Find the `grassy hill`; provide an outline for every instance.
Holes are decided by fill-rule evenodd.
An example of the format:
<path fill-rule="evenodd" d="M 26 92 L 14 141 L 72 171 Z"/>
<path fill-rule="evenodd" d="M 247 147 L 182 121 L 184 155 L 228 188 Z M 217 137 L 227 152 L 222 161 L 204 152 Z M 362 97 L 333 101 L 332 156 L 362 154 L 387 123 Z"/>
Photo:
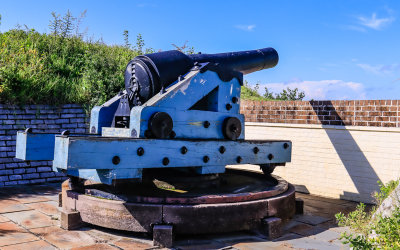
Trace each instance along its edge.
<path fill-rule="evenodd" d="M 77 103 L 93 105 L 102 103 L 109 99 L 123 88 L 123 76 L 126 65 L 133 58 L 142 52 L 134 50 L 127 46 L 109 46 L 99 41 L 84 41 L 81 36 L 64 36 L 60 34 L 41 34 L 33 30 L 14 29 L 4 33 L 0 33 L 0 103 L 23 104 L 50 104 Z"/>

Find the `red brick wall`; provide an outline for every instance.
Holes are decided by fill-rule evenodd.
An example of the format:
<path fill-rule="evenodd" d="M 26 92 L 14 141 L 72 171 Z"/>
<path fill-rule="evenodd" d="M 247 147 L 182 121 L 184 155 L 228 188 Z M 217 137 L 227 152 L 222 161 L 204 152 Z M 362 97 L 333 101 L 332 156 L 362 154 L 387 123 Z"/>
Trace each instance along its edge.
<path fill-rule="evenodd" d="M 302 124 L 344 125 L 363 126 L 396 127 L 400 127 L 399 110 L 400 100 L 368 100 L 312 101 L 253 101 L 241 100 L 241 113 L 245 115 L 245 120 L 249 122 L 283 123 Z"/>

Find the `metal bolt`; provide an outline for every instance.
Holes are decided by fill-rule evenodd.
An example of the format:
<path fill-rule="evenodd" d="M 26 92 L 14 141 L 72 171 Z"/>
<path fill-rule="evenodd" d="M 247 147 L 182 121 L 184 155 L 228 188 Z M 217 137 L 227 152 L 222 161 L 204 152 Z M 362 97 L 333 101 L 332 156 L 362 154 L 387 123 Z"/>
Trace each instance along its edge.
<path fill-rule="evenodd" d="M 236 97 L 232 97 L 232 102 L 236 104 L 238 102 L 238 98 Z"/>
<path fill-rule="evenodd" d="M 242 161 L 242 157 L 238 156 L 236 159 L 237 164 L 238 163 L 241 163 Z"/>
<path fill-rule="evenodd" d="M 206 163 L 209 161 L 209 157 L 208 156 L 204 156 L 203 158 L 203 162 Z"/>
<path fill-rule="evenodd" d="M 232 106 L 229 102 L 227 105 L 226 103 L 226 109 L 229 110 L 233 107 Z"/>
<path fill-rule="evenodd" d="M 185 146 L 183 146 L 180 151 L 181 151 L 181 154 L 185 154 L 189 151 L 188 150 Z"/>
<path fill-rule="evenodd" d="M 137 150 L 137 154 L 138 156 L 142 156 L 144 153 L 144 149 L 141 147 L 140 146 Z"/>
<path fill-rule="evenodd" d="M 221 154 L 225 154 L 223 153 L 227 150 L 226 149 L 224 146 L 220 146 L 219 151 Z"/>
<path fill-rule="evenodd" d="M 288 143 L 284 143 L 283 146 L 284 149 L 286 149 L 290 146 L 289 145 Z"/>
<path fill-rule="evenodd" d="M 131 132 L 131 137 L 137 137 L 137 131 L 134 129 L 132 129 Z"/>
<path fill-rule="evenodd" d="M 209 121 L 205 121 L 203 124 L 204 127 L 207 128 L 210 126 L 210 122 Z"/>
<path fill-rule="evenodd" d="M 166 158 L 163 158 L 162 162 L 164 166 L 168 165 L 170 161 L 169 161 L 168 157 L 164 157 Z"/>
<path fill-rule="evenodd" d="M 171 140 L 172 139 L 176 137 L 176 133 L 173 131 L 171 131 L 170 136 Z"/>
<path fill-rule="evenodd" d="M 258 147 L 254 147 L 253 150 L 254 154 L 258 154 L 259 150 L 259 148 Z"/>
<path fill-rule="evenodd" d="M 115 156 L 112 158 L 112 162 L 114 165 L 118 165 L 120 162 L 120 157 L 119 156 Z"/>
<path fill-rule="evenodd" d="M 269 160 L 271 160 L 275 157 L 271 154 L 269 154 L 268 157 Z"/>

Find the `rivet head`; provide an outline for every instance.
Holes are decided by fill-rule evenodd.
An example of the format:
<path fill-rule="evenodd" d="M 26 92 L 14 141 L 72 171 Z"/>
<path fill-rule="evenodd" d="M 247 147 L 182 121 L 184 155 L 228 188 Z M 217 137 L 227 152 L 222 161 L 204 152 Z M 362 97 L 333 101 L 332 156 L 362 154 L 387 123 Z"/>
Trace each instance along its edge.
<path fill-rule="evenodd" d="M 254 154 L 258 154 L 259 150 L 259 148 L 258 147 L 254 147 L 253 150 Z"/>
<path fill-rule="evenodd" d="M 91 132 L 92 134 L 96 133 L 96 127 L 94 126 L 91 127 Z"/>
<path fill-rule="evenodd" d="M 289 145 L 288 143 L 284 143 L 283 146 L 284 149 L 286 149 L 290 146 Z"/>
<path fill-rule="evenodd" d="M 237 164 L 238 163 L 241 163 L 242 161 L 242 157 L 238 156 L 236 159 Z"/>
<path fill-rule="evenodd" d="M 112 162 L 114 165 L 118 165 L 120 162 L 120 157 L 119 156 L 115 156 L 112 158 Z"/>
<path fill-rule="evenodd" d="M 137 154 L 138 156 L 142 156 L 144 153 L 144 149 L 141 147 L 140 146 L 137 150 Z"/>
<path fill-rule="evenodd" d="M 180 151 L 181 151 L 181 154 L 185 154 L 189 151 L 188 150 L 185 146 L 183 146 Z"/>
<path fill-rule="evenodd" d="M 168 157 L 164 157 L 162 161 L 163 165 L 165 166 L 169 164 L 169 162 L 170 162 Z"/>
<path fill-rule="evenodd" d="M 238 102 L 238 98 L 236 97 L 232 97 L 232 102 L 236 104 Z"/>
<path fill-rule="evenodd" d="M 226 149 L 224 146 L 220 146 L 219 151 L 221 154 L 225 154 L 223 153 L 227 150 Z"/>
<path fill-rule="evenodd" d="M 205 121 L 203 124 L 204 128 L 208 128 L 210 126 L 210 122 L 209 121 Z"/>
<path fill-rule="evenodd" d="M 209 157 L 208 156 L 204 156 L 203 158 L 203 162 L 206 163 L 209 161 Z"/>
<path fill-rule="evenodd" d="M 269 160 L 272 160 L 274 158 L 273 154 L 269 154 L 268 157 Z"/>
<path fill-rule="evenodd" d="M 176 133 L 173 131 L 172 130 L 169 137 L 172 139 L 176 137 Z"/>
<path fill-rule="evenodd" d="M 229 110 L 233 107 L 232 106 L 229 102 L 227 105 L 226 103 L 226 109 Z"/>

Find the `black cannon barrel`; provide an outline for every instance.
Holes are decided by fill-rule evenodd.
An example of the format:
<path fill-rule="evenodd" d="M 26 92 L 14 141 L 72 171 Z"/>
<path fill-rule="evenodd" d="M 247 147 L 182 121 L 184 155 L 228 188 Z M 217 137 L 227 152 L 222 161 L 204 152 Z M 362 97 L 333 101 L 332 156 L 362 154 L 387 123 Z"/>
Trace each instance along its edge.
<path fill-rule="evenodd" d="M 175 82 L 180 75 L 184 75 L 194 66 L 195 62 L 203 63 L 208 62 L 213 63 L 217 63 L 222 67 L 248 74 L 257 71 L 273 67 L 278 63 L 278 54 L 274 48 L 264 48 L 264 49 L 214 54 L 198 54 L 188 55 L 176 50 L 166 51 L 138 56 L 128 63 L 125 73 L 125 85 L 131 105 L 141 105 L 159 92 L 164 88 Z"/>
<path fill-rule="evenodd" d="M 221 66 L 229 68 L 233 70 L 242 72 L 244 74 L 248 74 L 257 71 L 273 67 L 277 65 L 279 59 L 278 54 L 275 49 L 271 48 L 263 48 L 265 49 L 251 50 L 247 51 L 233 52 L 214 54 L 200 54 L 188 55 L 192 60 L 200 63 L 204 62 L 219 63 Z"/>

